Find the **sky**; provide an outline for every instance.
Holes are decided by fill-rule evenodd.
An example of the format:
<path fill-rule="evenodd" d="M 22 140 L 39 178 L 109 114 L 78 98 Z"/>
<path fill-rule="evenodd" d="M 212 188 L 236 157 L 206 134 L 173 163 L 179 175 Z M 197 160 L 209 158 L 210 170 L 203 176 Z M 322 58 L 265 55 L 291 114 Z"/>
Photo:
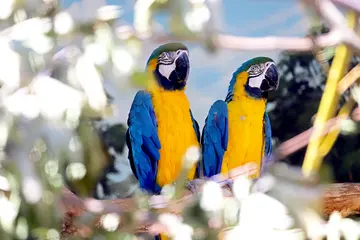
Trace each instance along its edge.
<path fill-rule="evenodd" d="M 265 36 L 304 36 L 309 26 L 303 10 L 297 0 L 222 0 L 222 33 L 240 36 L 258 37 Z M 208 53 L 201 45 L 184 43 L 189 47 L 191 69 L 186 90 L 194 116 L 202 129 L 209 109 L 212 103 L 219 99 L 224 99 L 226 95 L 229 82 L 233 73 L 242 63 L 250 58 L 258 56 L 264 56 L 271 57 L 277 62 L 279 51 L 263 51 L 259 52 L 253 51 L 248 51 L 220 50 L 215 54 Z M 108 3 L 122 6 L 124 10 L 122 21 L 130 25 L 133 20 L 133 14 L 132 7 L 135 0 L 81 0 L 62 0 L 63 6 L 82 10 Z M 122 94 L 112 91 L 115 98 L 116 110 L 115 116 L 111 119 L 117 122 L 126 122 L 131 103 L 135 94 L 138 89 L 134 89 Z M 152 50 L 158 46 L 158 44 L 149 44 L 144 50 L 144 57 L 139 64 L 145 66 L 146 61 Z M 159 18 L 162 24 L 166 25 L 165 18 Z"/>

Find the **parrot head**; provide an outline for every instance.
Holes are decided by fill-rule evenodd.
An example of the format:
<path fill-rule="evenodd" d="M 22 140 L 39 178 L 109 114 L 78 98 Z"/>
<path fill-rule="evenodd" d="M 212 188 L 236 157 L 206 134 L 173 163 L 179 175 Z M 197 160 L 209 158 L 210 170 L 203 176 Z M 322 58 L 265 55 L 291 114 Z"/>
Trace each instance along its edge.
<path fill-rule="evenodd" d="M 232 97 L 234 93 L 234 87 L 237 81 L 242 81 L 246 93 L 251 96 L 257 98 L 266 98 L 268 93 L 269 92 L 277 89 L 279 85 L 279 75 L 278 70 L 274 62 L 271 58 L 265 57 L 256 57 L 249 60 L 244 63 L 234 72 L 233 77 L 230 83 L 228 97 Z M 242 76 L 239 78 L 240 74 Z"/>
<path fill-rule="evenodd" d="M 158 84 L 162 87 L 167 90 L 181 90 L 185 87 L 189 73 L 190 66 L 189 59 L 189 54 L 188 50 L 186 46 L 180 43 L 167 43 L 156 48 L 152 53 L 147 63 L 147 69 L 153 73 L 156 80 Z"/>
<path fill-rule="evenodd" d="M 269 58 L 263 57 L 258 57 L 250 60 L 244 63 L 244 68 L 248 74 L 247 86 L 249 90 L 254 89 L 255 91 L 259 90 L 263 92 L 268 92 L 272 90 L 277 90 L 279 83 L 279 76 L 277 68 L 273 60 Z"/>

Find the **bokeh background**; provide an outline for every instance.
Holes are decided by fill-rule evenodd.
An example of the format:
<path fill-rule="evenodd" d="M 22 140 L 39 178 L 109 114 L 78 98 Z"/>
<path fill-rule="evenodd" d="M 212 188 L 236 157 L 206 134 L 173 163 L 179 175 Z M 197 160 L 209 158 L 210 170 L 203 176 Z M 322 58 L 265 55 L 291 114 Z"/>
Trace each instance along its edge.
<path fill-rule="evenodd" d="M 244 51 L 218 50 L 217 54 L 211 54 L 201 46 L 185 42 L 190 50 L 191 70 L 186 92 L 189 98 L 192 110 L 202 129 L 205 118 L 212 103 L 218 99 L 224 99 L 233 72 L 245 61 L 250 58 L 261 55 L 270 57 L 276 61 L 281 72 L 280 89 L 269 97 L 268 111 L 272 122 L 274 146 L 306 130 L 312 126 L 313 117 L 317 110 L 326 79 L 321 65 L 311 53 L 301 54 L 295 54 L 279 51 Z M 328 32 L 327 26 L 323 25 L 314 26 L 298 1 L 292 0 L 227 0 L 222 3 L 222 19 L 221 26 L 225 34 L 240 35 L 253 37 L 270 36 L 303 36 Z M 117 108 L 114 117 L 101 121 L 98 126 L 103 128 L 107 135 L 110 146 L 117 146 L 117 153 L 113 164 L 109 166 L 97 189 L 98 198 L 113 198 L 130 196 L 136 188 L 136 182 L 133 177 L 127 159 L 127 148 L 121 139 L 125 131 L 127 116 L 132 101 L 137 89 L 128 89 L 124 92 L 114 91 L 113 86 L 107 86 L 107 91 L 113 99 Z M 340 135 L 332 151 L 326 156 L 322 170 L 325 179 L 342 182 L 360 181 L 359 148 L 360 144 L 358 135 Z M 118 4 L 118 1 L 92 0 L 74 1 L 66 0 L 62 3 L 72 11 L 76 12 L 85 9 L 90 12 L 105 4 Z M 131 24 L 133 20 L 133 7 L 134 1 L 126 0 L 121 3 L 124 13 L 121 19 L 124 23 Z M 148 57 L 157 44 L 146 43 L 142 56 L 137 67 L 141 69 L 145 66 Z M 305 148 L 288 157 L 283 161 L 296 165 L 301 165 L 305 152 Z M 334 53 L 334 48 L 327 48 L 323 55 L 322 60 L 324 64 L 330 64 Z M 163 28 L 168 28 L 165 14 L 156 18 Z M 353 57 L 351 68 L 360 62 L 360 57 Z M 111 126 L 111 130 L 105 130 L 104 126 L 107 128 Z"/>

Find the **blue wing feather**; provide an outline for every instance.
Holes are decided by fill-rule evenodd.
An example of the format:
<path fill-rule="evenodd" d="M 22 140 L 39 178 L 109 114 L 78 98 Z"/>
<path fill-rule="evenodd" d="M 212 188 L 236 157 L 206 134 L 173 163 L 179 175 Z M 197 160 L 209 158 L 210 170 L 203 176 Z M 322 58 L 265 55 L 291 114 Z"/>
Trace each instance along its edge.
<path fill-rule="evenodd" d="M 127 143 L 129 150 L 129 160 L 134 174 L 138 180 L 141 188 L 147 190 L 147 191 L 156 193 L 160 191 L 160 187 L 156 183 L 156 178 L 158 162 L 160 155 L 159 150 L 161 147 L 157 132 L 157 123 L 151 99 L 150 94 L 142 90 L 143 91 L 138 91 L 134 98 L 128 118 Z"/>
<path fill-rule="evenodd" d="M 192 112 L 190 109 L 190 114 L 193 125 L 194 130 L 198 141 L 200 144 L 200 129 L 198 123 L 193 116 Z M 195 174 L 195 178 L 197 178 L 201 176 L 200 171 L 200 167 L 198 163 Z"/>
<path fill-rule="evenodd" d="M 272 154 L 272 133 L 270 121 L 267 111 L 266 113 L 265 111 L 264 116 L 264 124 L 265 142 L 265 154 L 269 156 L 270 155 Z"/>
<path fill-rule="evenodd" d="M 205 177 L 210 177 L 214 175 L 219 174 L 221 170 L 223 157 L 228 145 L 228 110 L 226 102 L 222 100 L 218 100 L 212 105 L 210 109 L 207 117 L 205 121 L 205 125 L 203 129 L 202 140 L 202 165 L 203 172 Z"/>
<path fill-rule="evenodd" d="M 272 153 L 273 149 L 272 144 L 272 133 L 270 121 L 269 117 L 267 112 L 265 110 L 264 117 L 264 128 L 265 142 L 264 157 L 261 169 L 261 173 L 263 173 L 268 165 L 271 164 L 272 160 Z"/>
<path fill-rule="evenodd" d="M 190 109 L 190 114 L 193 125 L 193 127 L 195 131 L 197 138 L 198 142 L 200 142 L 200 131 L 198 123 L 193 116 L 192 112 Z"/>

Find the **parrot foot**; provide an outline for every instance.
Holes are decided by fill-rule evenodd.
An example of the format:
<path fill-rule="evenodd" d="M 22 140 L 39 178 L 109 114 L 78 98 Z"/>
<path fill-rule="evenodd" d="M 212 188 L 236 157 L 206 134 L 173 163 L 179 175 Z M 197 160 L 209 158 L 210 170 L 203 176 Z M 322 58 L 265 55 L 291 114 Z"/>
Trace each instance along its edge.
<path fill-rule="evenodd" d="M 187 185 L 187 189 L 191 191 L 193 195 L 194 194 L 195 194 L 201 189 L 202 185 L 207 181 L 203 179 L 195 179 L 193 180 L 188 182 Z"/>

